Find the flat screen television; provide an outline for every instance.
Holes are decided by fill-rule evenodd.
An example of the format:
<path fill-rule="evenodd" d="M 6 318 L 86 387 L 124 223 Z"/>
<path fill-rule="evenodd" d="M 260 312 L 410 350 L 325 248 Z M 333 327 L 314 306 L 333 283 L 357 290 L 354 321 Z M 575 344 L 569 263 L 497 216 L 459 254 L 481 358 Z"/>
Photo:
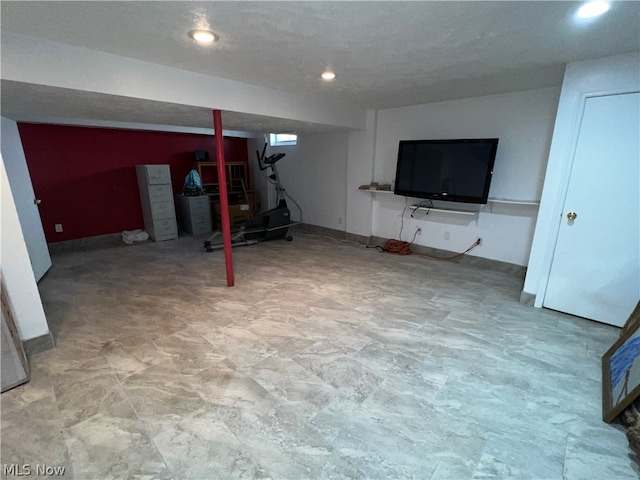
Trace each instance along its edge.
<path fill-rule="evenodd" d="M 399 142 L 397 166 L 394 193 L 402 196 L 459 202 L 483 204 L 487 203 L 488 196 L 498 142 L 497 138 L 485 139 L 425 140 L 404 140 Z"/>

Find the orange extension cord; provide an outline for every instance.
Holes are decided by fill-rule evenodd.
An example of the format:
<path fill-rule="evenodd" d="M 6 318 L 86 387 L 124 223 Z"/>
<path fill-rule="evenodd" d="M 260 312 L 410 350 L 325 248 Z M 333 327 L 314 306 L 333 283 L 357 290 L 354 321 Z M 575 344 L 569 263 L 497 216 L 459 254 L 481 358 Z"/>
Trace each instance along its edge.
<path fill-rule="evenodd" d="M 387 240 L 383 246 L 381 251 L 403 255 L 408 255 L 413 253 L 411 249 L 411 243 L 398 240 Z M 461 253 L 446 257 L 438 257 L 422 254 L 415 254 L 428 259 L 439 260 L 453 260 L 465 255 L 480 244 L 480 240 L 476 240 L 468 249 Z"/>
<path fill-rule="evenodd" d="M 412 253 L 412 251 L 410 247 L 411 243 L 398 240 L 387 240 L 383 247 L 383 251 L 391 253 L 395 253 L 401 255 L 408 255 Z"/>

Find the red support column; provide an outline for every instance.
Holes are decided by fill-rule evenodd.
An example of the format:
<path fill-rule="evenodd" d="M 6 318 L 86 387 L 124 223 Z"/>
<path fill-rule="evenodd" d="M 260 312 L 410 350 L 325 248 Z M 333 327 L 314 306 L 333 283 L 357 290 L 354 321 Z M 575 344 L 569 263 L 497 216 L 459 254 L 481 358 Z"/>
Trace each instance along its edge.
<path fill-rule="evenodd" d="M 221 113 L 221 110 L 213 110 L 214 131 L 216 151 L 216 158 L 218 170 L 219 194 L 221 213 L 223 241 L 225 259 L 227 282 L 227 286 L 234 286 L 234 278 L 230 226 L 225 162 L 224 155 L 224 144 Z"/>

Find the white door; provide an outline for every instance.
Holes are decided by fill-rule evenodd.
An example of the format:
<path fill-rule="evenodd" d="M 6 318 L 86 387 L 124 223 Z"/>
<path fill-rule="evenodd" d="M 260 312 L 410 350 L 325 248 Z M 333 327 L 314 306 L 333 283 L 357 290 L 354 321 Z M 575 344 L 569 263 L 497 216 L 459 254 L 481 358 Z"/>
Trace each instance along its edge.
<path fill-rule="evenodd" d="M 35 279 L 39 281 L 52 265 L 33 188 L 16 122 L 2 117 L 1 122 L 1 135 L 2 141 L 1 148 L 2 156 L 23 233 L 24 238 L 29 255 Z"/>
<path fill-rule="evenodd" d="M 543 304 L 546 307 L 613 325 L 622 326 L 640 298 L 640 94 L 632 93 L 588 98 L 585 106 L 557 241 Z"/>

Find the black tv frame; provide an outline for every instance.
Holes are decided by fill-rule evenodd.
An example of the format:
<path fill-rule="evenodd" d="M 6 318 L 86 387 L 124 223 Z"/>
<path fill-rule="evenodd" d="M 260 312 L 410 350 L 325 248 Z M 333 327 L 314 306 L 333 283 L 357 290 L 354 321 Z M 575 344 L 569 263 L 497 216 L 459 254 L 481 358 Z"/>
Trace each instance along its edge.
<path fill-rule="evenodd" d="M 398 157 L 396 167 L 396 175 L 394 189 L 394 194 L 409 197 L 453 202 L 479 204 L 487 204 L 488 198 L 499 138 L 481 138 L 479 139 L 454 139 L 432 140 L 400 140 L 398 150 Z M 488 143 L 493 145 L 489 157 L 489 161 L 484 180 L 483 193 L 481 197 L 451 194 L 443 194 L 443 192 L 429 192 L 403 189 L 399 186 L 401 154 L 403 144 L 460 144 L 462 143 Z"/>

